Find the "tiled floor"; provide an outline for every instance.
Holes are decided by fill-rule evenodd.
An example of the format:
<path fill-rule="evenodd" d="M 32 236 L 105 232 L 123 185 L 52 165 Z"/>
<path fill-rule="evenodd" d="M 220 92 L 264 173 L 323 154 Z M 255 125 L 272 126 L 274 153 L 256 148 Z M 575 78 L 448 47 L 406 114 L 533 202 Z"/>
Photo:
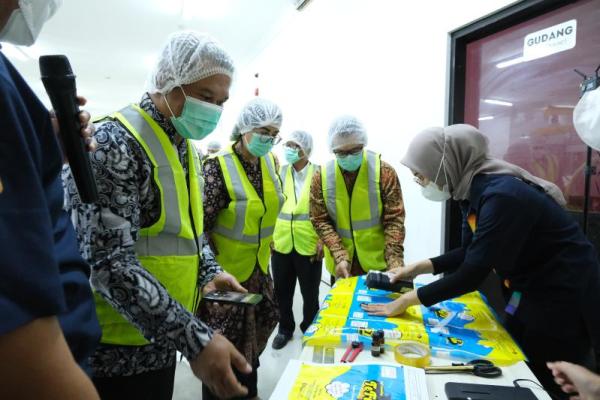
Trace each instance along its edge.
<path fill-rule="evenodd" d="M 293 339 L 282 350 L 276 351 L 271 348 L 271 342 L 277 331 L 276 328 L 268 343 L 267 348 L 262 355 L 260 361 L 258 389 L 260 398 L 264 400 L 268 399 L 275 387 L 280 375 L 283 371 L 289 360 L 298 357 L 302 349 L 301 340 L 302 335 L 298 328 Z M 201 399 L 201 382 L 195 378 L 189 367 L 189 364 L 185 360 L 179 363 L 176 370 L 174 400 L 196 400 Z M 299 287 L 297 286 L 294 299 L 294 306 L 293 310 L 297 324 L 301 321 L 302 303 Z M 322 301 L 324 296 L 329 290 L 329 286 L 322 283 L 320 290 L 320 300 Z M 329 280 L 329 274 L 324 271 L 323 277 Z"/>

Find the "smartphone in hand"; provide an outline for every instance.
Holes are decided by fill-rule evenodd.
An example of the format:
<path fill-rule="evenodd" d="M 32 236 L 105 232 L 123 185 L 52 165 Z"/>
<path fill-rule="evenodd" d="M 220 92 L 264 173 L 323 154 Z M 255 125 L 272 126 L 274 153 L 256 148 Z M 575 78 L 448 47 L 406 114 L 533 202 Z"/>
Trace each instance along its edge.
<path fill-rule="evenodd" d="M 213 291 L 203 296 L 203 299 L 209 301 L 225 303 L 243 305 L 253 306 L 261 302 L 263 298 L 263 296 L 259 294 L 247 293 L 242 293 L 231 291 Z"/>

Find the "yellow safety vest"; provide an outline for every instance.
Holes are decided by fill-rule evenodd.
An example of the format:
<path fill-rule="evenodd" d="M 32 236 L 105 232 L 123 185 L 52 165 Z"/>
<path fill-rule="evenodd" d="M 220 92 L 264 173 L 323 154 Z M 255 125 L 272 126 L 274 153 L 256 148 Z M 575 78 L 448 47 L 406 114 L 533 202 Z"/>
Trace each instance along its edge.
<path fill-rule="evenodd" d="M 251 275 L 257 262 L 264 273 L 268 273 L 270 250 L 276 220 L 284 200 L 279 178 L 276 174 L 274 158 L 271 153 L 259 158 L 262 175 L 263 198 L 259 197 L 249 180 L 238 157 L 231 146 L 216 156 L 221 168 L 228 193 L 231 201 L 227 207 L 219 212 L 212 234 L 212 238 L 217 250 L 216 259 L 223 269 L 233 275 L 240 282 L 245 282 Z"/>
<path fill-rule="evenodd" d="M 336 160 L 332 160 L 323 167 L 321 172 L 323 194 L 328 213 L 352 261 L 355 253 L 362 268 L 365 272 L 372 270 L 382 270 L 386 268 L 384 256 L 385 241 L 382 220 L 382 212 L 383 208 L 380 189 L 381 162 L 380 155 L 370 151 L 364 151 L 363 160 L 360 168 L 350 197 L 341 171 Z M 329 249 L 325 248 L 326 268 L 331 274 L 335 274 L 335 262 Z"/>
<path fill-rule="evenodd" d="M 160 192 L 161 213 L 158 221 L 151 226 L 141 229 L 135 247 L 136 254 L 142 266 L 161 282 L 171 296 L 193 313 L 200 299 L 200 293 L 197 286 L 198 272 L 201 254 L 200 246 L 202 242 L 203 222 L 201 165 L 196 151 L 191 142 L 186 140 L 188 160 L 189 191 L 186 181 L 186 176 L 177 153 L 167 135 L 149 115 L 136 105 L 131 105 L 108 117 L 120 122 L 139 143 L 152 163 L 153 179 Z M 121 345 L 144 345 L 149 343 L 135 326 L 128 321 L 96 292 L 95 294 L 97 315 L 102 329 L 102 343 Z"/>
<path fill-rule="evenodd" d="M 305 256 L 312 256 L 316 254 L 316 245 L 318 241 L 318 237 L 309 218 L 309 209 L 310 189 L 315 167 L 313 164 L 309 164 L 305 182 L 304 183 L 299 200 L 296 196 L 295 189 L 295 184 L 291 165 L 286 165 L 281 168 L 280 175 L 286 200 L 276 222 L 274 234 L 274 247 L 277 252 L 285 254 L 290 254 L 293 248 L 298 253 Z"/>

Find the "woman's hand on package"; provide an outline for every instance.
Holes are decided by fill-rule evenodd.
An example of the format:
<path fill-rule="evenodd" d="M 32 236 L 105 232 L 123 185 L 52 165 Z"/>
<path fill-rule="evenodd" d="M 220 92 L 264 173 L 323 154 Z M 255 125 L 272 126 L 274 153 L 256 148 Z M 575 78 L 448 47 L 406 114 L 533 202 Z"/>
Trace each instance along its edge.
<path fill-rule="evenodd" d="M 404 313 L 408 307 L 421 304 L 417 296 L 416 290 L 412 290 L 389 303 L 377 303 L 373 304 L 363 303 L 360 307 L 370 315 L 391 317 L 400 315 Z"/>

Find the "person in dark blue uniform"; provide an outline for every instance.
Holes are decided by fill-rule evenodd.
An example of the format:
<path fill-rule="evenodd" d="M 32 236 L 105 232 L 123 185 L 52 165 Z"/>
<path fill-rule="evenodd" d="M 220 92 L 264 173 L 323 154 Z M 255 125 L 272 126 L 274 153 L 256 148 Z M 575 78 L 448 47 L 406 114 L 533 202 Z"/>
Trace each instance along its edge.
<path fill-rule="evenodd" d="M 549 361 L 563 360 L 593 368 L 594 361 L 593 350 L 600 346 L 600 271 L 596 251 L 577 223 L 564 209 L 565 200 L 558 186 L 534 176 L 516 166 L 489 156 L 487 138 L 474 127 L 467 125 L 455 125 L 445 128 L 429 128 L 414 138 L 402 163 L 412 171 L 425 197 L 431 200 L 444 201 L 453 198 L 461 203 L 463 215 L 463 246 L 443 255 L 407 266 L 396 271 L 393 280 L 412 278 L 419 274 L 453 272 L 434 282 L 406 294 L 389 304 L 370 304 L 363 307 L 374 315 L 401 315 L 409 306 L 421 304 L 428 306 L 476 290 L 492 269 L 502 279 L 507 302 L 505 326 L 526 354 L 531 368 L 543 385 L 560 397 L 566 396 L 553 381 L 552 376 L 545 363 Z"/>
<path fill-rule="evenodd" d="M 79 255 L 75 234 L 68 215 L 63 211 L 64 196 L 60 176 L 63 160 L 49 113 L 0 50 L 0 348 L 0 398 L 13 399 L 27 398 L 98 399 L 97 394 L 90 380 L 83 371 L 87 368 L 87 359 L 101 337 L 89 282 L 89 268 Z M 0 0 L 0 40 L 20 44 L 32 43 L 40 27 L 29 26 L 25 21 L 43 22 L 54 12 L 55 2 L 38 1 L 22 10 L 17 6 L 23 2 Z M 92 133 L 87 112 L 80 115 L 84 136 L 90 137 Z"/>

